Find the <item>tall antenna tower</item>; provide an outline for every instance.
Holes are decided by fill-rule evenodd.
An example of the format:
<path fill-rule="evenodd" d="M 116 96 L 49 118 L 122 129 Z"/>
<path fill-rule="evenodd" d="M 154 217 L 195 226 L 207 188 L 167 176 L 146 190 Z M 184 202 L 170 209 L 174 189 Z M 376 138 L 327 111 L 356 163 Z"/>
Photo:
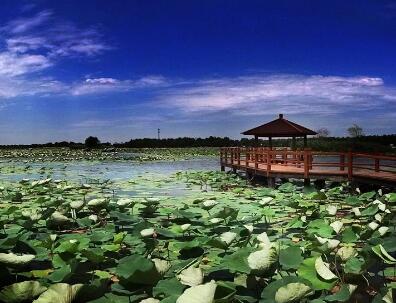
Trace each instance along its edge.
<path fill-rule="evenodd" d="M 157 131 L 158 136 L 158 140 L 160 140 L 160 128 L 158 128 Z"/>

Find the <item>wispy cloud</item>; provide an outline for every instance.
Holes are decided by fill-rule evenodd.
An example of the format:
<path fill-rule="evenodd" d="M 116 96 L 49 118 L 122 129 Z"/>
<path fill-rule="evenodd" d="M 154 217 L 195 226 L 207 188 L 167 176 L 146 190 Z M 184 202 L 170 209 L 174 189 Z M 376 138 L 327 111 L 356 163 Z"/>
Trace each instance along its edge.
<path fill-rule="evenodd" d="M 5 38 L 7 47 L 7 51 L 15 53 L 37 52 L 38 50 L 42 54 L 49 57 L 54 58 L 61 56 L 74 56 L 81 55 L 90 56 L 99 54 L 106 50 L 112 48 L 103 41 L 100 31 L 94 27 L 86 28 L 80 28 L 74 23 L 56 18 L 52 11 L 44 10 L 31 17 L 21 17 L 11 21 L 0 28 L 1 32 Z"/>
<path fill-rule="evenodd" d="M 25 54 L 21 55 L 17 55 L 13 53 L 9 52 L 0 53 L 0 76 L 7 77 L 12 77 L 34 72 L 42 70 L 52 65 L 51 61 L 43 55 Z"/>
<path fill-rule="evenodd" d="M 91 94 L 100 94 L 112 92 L 125 92 L 137 89 L 160 87 L 170 85 L 170 82 L 162 76 L 147 76 L 132 80 L 120 80 L 112 78 L 88 78 L 83 82 L 74 84 L 70 89 L 70 94 L 77 96 Z"/>
<path fill-rule="evenodd" d="M 11 21 L 1 28 L 4 32 L 14 34 L 20 34 L 25 32 L 30 31 L 42 25 L 48 21 L 52 15 L 52 12 L 48 10 L 44 10 L 40 12 L 39 12 L 33 16 L 25 17 L 21 17 Z"/>
<path fill-rule="evenodd" d="M 73 91 L 74 84 L 66 84 L 54 79 L 48 80 L 49 76 L 43 76 L 39 73 L 45 71 L 50 67 L 56 66 L 64 57 L 76 57 L 81 56 L 90 57 L 98 55 L 111 48 L 103 39 L 99 31 L 93 27 L 89 28 L 80 28 L 76 24 L 56 18 L 53 12 L 49 10 L 43 10 L 31 16 L 17 18 L 0 27 L 0 45 L 4 45 L 0 50 L 0 97 L 7 98 L 25 95 L 46 94 Z"/>
<path fill-rule="evenodd" d="M 291 113 L 319 113 L 323 114 L 336 113 L 351 109 L 359 110 L 384 106 L 389 102 L 396 103 L 396 88 L 386 86 L 381 78 L 360 76 L 356 77 L 322 76 L 290 75 L 258 75 L 254 76 L 245 76 L 233 78 L 226 78 L 203 80 L 190 83 L 168 89 L 157 100 L 165 107 L 176 108 L 186 113 L 204 112 L 229 111 L 244 115 L 272 114 L 281 111 Z"/>

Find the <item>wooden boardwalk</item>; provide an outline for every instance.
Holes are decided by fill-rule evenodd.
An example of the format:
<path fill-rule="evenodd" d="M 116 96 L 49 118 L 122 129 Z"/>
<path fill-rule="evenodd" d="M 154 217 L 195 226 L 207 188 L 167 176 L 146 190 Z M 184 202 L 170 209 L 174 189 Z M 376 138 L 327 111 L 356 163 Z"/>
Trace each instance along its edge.
<path fill-rule="evenodd" d="M 257 175 L 266 177 L 270 179 L 277 178 L 293 178 L 308 180 L 312 179 L 343 181 L 347 180 L 351 181 L 375 183 L 396 186 L 396 156 L 388 156 L 376 154 L 356 153 L 349 152 L 345 153 L 335 152 L 318 152 L 310 150 L 301 150 L 293 151 L 285 149 L 249 148 L 229 147 L 231 148 L 221 148 L 220 153 L 220 164 L 223 171 L 227 166 L 235 171 L 239 170 L 244 171 L 249 175 Z"/>

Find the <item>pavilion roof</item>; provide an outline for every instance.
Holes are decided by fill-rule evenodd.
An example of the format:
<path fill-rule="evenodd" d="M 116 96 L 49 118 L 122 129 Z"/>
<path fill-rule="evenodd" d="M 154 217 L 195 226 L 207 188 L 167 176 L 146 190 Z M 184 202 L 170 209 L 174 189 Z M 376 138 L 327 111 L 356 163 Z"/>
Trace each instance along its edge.
<path fill-rule="evenodd" d="M 260 137 L 303 137 L 309 135 L 316 135 L 316 132 L 298 124 L 288 120 L 283 117 L 283 114 L 280 114 L 278 119 L 272 121 L 256 127 L 248 130 L 242 133 L 244 135 L 252 135 Z"/>

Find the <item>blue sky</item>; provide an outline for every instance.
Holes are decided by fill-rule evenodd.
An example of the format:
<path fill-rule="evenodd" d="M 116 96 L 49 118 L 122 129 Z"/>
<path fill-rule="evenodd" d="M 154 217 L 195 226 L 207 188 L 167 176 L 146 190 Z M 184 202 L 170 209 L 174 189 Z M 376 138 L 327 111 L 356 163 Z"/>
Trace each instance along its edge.
<path fill-rule="evenodd" d="M 175 0 L 105 1 L 95 0 L 23 1 L 3 0 L 0 12 L 0 144 L 29 143 L 40 143 L 65 140 L 82 141 L 89 135 L 97 135 L 102 141 L 119 142 L 139 137 L 155 137 L 158 127 L 164 137 L 189 136 L 221 136 L 240 137 L 240 132 L 275 118 L 280 113 L 284 113 L 286 117 L 313 129 L 327 127 L 333 135 L 343 136 L 352 122 L 361 125 L 367 134 L 396 134 L 396 1 L 285 1 Z"/>

